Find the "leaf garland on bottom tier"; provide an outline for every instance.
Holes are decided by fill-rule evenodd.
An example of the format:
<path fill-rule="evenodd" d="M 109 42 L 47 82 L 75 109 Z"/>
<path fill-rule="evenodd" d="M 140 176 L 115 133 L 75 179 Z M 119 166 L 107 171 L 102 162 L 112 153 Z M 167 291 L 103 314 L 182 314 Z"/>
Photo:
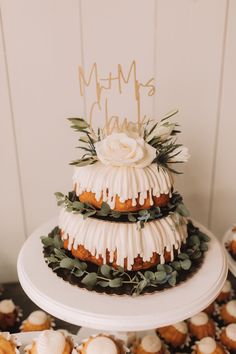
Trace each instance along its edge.
<path fill-rule="evenodd" d="M 61 239 L 59 227 L 55 227 L 48 236 L 42 236 L 41 239 L 44 246 L 44 255 L 46 262 L 58 276 L 75 285 L 99 292 L 119 295 L 126 294 L 136 296 L 140 294 L 148 293 L 158 291 L 175 286 L 189 277 L 198 270 L 202 263 L 204 257 L 204 253 L 208 250 L 208 243 L 210 238 L 193 225 L 190 220 L 187 227 L 188 229 L 188 237 L 185 245 L 181 246 L 181 252 L 176 256 L 174 261 L 164 264 L 159 264 L 148 270 L 132 271 L 126 271 L 121 267 L 115 268 L 109 265 L 97 266 L 89 262 L 83 262 L 78 259 L 73 257 L 71 253 L 63 248 L 63 243 Z"/>

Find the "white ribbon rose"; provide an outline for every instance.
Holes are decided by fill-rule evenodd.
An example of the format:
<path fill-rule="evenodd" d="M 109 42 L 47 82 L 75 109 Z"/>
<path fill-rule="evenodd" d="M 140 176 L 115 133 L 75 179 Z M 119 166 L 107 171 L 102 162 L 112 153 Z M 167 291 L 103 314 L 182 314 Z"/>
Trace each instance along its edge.
<path fill-rule="evenodd" d="M 102 140 L 96 143 L 95 142 L 95 147 L 98 159 L 105 165 L 120 166 L 129 166 L 138 168 L 142 168 L 147 166 L 152 163 L 156 156 L 156 149 L 152 147 L 152 146 L 145 142 L 143 138 L 139 137 L 135 139 L 131 137 L 124 133 L 113 133 Z"/>

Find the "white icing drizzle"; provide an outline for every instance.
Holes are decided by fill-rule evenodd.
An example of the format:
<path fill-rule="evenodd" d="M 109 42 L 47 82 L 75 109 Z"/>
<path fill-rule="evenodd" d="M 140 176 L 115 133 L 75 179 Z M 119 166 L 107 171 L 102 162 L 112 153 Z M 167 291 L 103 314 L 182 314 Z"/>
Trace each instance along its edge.
<path fill-rule="evenodd" d="M 223 293 L 229 293 L 231 291 L 232 287 L 232 286 L 229 280 L 226 280 L 224 285 L 221 291 Z"/>
<path fill-rule="evenodd" d="M 177 331 L 178 331 L 183 334 L 187 334 L 188 330 L 187 324 L 183 321 L 179 322 L 173 325 L 173 327 L 175 327 Z"/>
<path fill-rule="evenodd" d="M 144 168 L 137 169 L 137 168 L 126 166 L 118 167 L 110 166 L 106 166 L 99 161 L 94 164 L 82 167 L 76 167 L 73 177 L 73 181 L 76 188 L 76 194 L 79 195 L 85 191 L 95 193 L 95 197 L 98 202 L 102 196 L 104 202 L 108 203 L 112 209 L 115 205 L 115 197 L 119 196 L 121 202 L 124 202 L 129 199 L 132 199 L 132 205 L 136 206 L 136 198 L 140 197 L 139 202 L 142 206 L 147 196 L 148 191 L 150 196 L 160 196 L 160 194 L 166 194 L 171 195 L 171 190 L 173 183 L 173 179 L 171 173 L 167 170 L 154 164 L 152 164 Z M 151 206 L 153 203 L 152 198 L 151 200 Z"/>
<path fill-rule="evenodd" d="M 217 347 L 216 342 L 213 338 L 209 337 L 206 337 L 202 339 L 198 342 L 198 347 L 202 354 L 210 354 L 214 353 L 214 352 L 216 348 Z"/>
<path fill-rule="evenodd" d="M 0 301 L 0 313 L 7 314 L 12 313 L 15 309 L 15 305 L 12 300 L 8 299 L 7 299 Z"/>
<path fill-rule="evenodd" d="M 96 354 L 100 353 L 105 354 L 117 354 L 117 349 L 116 345 L 113 340 L 107 337 L 103 336 L 99 336 L 95 338 L 92 338 L 88 344 L 86 352 L 88 354 Z"/>
<path fill-rule="evenodd" d="M 42 311 L 35 311 L 31 313 L 28 318 L 28 322 L 32 324 L 38 325 L 42 325 L 43 324 L 47 321 L 48 317 L 46 313 Z"/>
<path fill-rule="evenodd" d="M 36 341 L 36 344 L 37 354 L 49 354 L 47 353 L 54 354 L 63 354 L 64 349 L 66 344 L 66 340 L 63 334 L 59 332 L 50 330 L 44 330 L 39 336 Z"/>
<path fill-rule="evenodd" d="M 226 309 L 229 314 L 234 317 L 236 317 L 236 300 L 233 300 L 229 301 L 226 305 Z"/>
<path fill-rule="evenodd" d="M 205 325 L 208 322 L 209 318 L 207 314 L 203 312 L 201 312 L 196 315 L 192 317 L 191 318 L 190 320 L 192 324 L 196 325 L 197 326 Z"/>
<path fill-rule="evenodd" d="M 151 353 L 155 353 L 161 350 L 162 345 L 161 341 L 159 337 L 155 335 L 147 335 L 143 337 L 141 343 L 141 347 L 147 352 Z"/>
<path fill-rule="evenodd" d="M 185 243 L 187 236 L 187 223 L 186 218 L 180 217 L 180 221 L 179 226 L 175 224 L 170 215 L 160 219 L 147 222 L 144 228 L 140 230 L 137 227 L 136 223 L 126 223 L 105 221 L 92 218 L 88 218 L 84 220 L 82 215 L 70 213 L 62 209 L 59 218 L 59 226 L 63 233 L 63 239 L 69 239 L 68 247 L 71 251 L 73 245 L 74 249 L 77 249 L 78 245 L 82 245 L 94 256 L 98 258 L 100 254 L 105 261 L 107 249 L 110 253 L 110 262 L 113 262 L 114 251 L 117 251 L 117 265 L 124 266 L 124 259 L 127 258 L 127 269 L 131 269 L 135 259 L 139 254 L 143 259 L 143 261 L 149 261 L 155 251 L 161 256 L 161 263 L 165 263 L 164 254 L 165 250 L 171 253 L 171 258 L 173 261 L 174 253 L 174 249 L 179 250 L 182 244 Z"/>
<path fill-rule="evenodd" d="M 233 324 L 229 324 L 226 328 L 226 336 L 230 339 L 234 341 L 236 341 L 236 323 L 231 323 Z"/>

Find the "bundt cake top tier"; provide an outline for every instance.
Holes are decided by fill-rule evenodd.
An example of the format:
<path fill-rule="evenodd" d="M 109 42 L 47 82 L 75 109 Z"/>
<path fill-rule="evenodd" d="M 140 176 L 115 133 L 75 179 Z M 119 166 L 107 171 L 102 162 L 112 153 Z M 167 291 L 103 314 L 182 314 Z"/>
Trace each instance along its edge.
<path fill-rule="evenodd" d="M 138 203 L 144 205 L 146 198 L 150 197 L 150 205 L 154 204 L 152 197 L 159 197 L 162 193 L 170 196 L 173 184 L 172 174 L 168 170 L 154 164 L 151 164 L 143 168 L 138 168 L 127 166 L 115 166 L 105 165 L 99 161 L 94 164 L 75 168 L 73 179 L 75 191 L 78 196 L 85 192 L 93 192 L 97 201 L 101 199 L 108 204 L 113 209 L 115 206 L 116 200 L 116 196 L 118 196 L 121 203 L 131 199 L 133 207 Z"/>

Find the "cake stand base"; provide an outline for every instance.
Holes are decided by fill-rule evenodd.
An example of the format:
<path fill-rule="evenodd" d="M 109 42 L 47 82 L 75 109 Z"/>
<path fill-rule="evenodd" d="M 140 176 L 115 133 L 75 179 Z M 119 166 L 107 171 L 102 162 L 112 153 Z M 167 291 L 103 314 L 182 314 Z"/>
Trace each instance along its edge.
<path fill-rule="evenodd" d="M 100 294 L 73 286 L 60 278 L 45 264 L 40 236 L 48 234 L 57 224 L 57 219 L 53 219 L 39 228 L 27 239 L 20 252 L 18 259 L 18 271 L 19 279 L 24 290 L 31 300 L 44 310 L 56 317 L 76 325 L 102 330 L 117 331 L 143 331 L 175 323 L 192 316 L 206 307 L 215 299 L 223 286 L 227 276 L 227 261 L 225 253 L 217 239 L 205 228 L 195 223 L 204 232 L 212 238 L 202 266 L 197 273 L 185 282 L 173 288 L 151 294 L 141 295 L 137 297 Z"/>
<path fill-rule="evenodd" d="M 236 276 L 236 262 L 232 257 L 228 251 L 226 249 L 226 251 L 228 262 L 229 269 L 234 276 L 235 278 Z M 229 229 L 224 235 L 222 239 L 222 245 L 224 249 L 226 244 L 232 239 L 232 229 Z"/>

